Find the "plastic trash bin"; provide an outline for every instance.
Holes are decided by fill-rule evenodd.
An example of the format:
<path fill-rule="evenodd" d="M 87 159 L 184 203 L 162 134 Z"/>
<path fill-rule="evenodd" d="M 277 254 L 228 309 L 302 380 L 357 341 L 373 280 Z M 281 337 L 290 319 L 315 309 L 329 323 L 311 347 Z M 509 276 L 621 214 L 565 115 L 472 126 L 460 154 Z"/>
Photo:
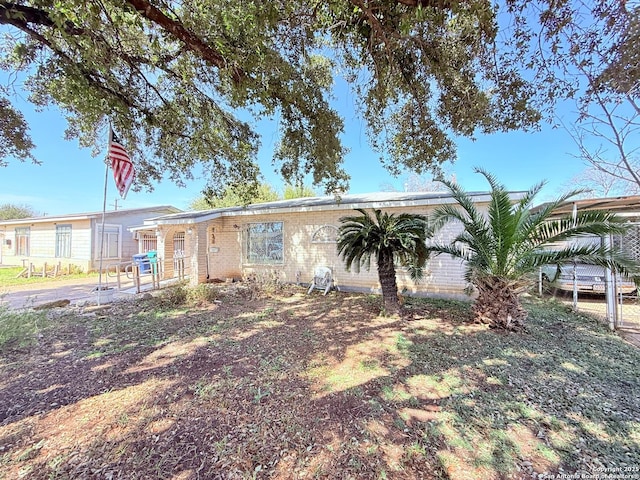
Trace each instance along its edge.
<path fill-rule="evenodd" d="M 141 274 L 151 273 L 151 267 L 149 259 L 147 254 L 138 254 L 133 256 L 133 261 L 139 268 Z"/>
<path fill-rule="evenodd" d="M 158 262 L 157 255 L 157 251 L 153 250 L 151 250 L 147 252 L 147 254 L 148 260 L 150 264 L 151 270 L 154 273 L 158 272 L 157 271 L 157 260 Z"/>

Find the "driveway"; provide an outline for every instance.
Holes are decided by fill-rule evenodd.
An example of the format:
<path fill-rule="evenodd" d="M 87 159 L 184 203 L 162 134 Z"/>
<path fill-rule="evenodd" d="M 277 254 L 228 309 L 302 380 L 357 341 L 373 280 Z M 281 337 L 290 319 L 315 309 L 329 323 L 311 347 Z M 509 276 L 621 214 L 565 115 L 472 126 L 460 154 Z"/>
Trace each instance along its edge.
<path fill-rule="evenodd" d="M 33 307 L 57 300 L 68 300 L 73 304 L 96 301 L 96 296 L 94 290 L 98 284 L 98 277 L 92 277 L 90 278 L 80 279 L 58 280 L 27 285 L 0 287 L 0 305 L 7 306 L 12 309 L 17 309 Z M 130 294 L 129 290 L 117 293 L 116 296 Z M 113 282 L 109 282 L 108 286 L 114 286 Z M 123 285 L 124 288 L 130 285 Z M 103 286 L 105 282 L 103 278 Z"/>
<path fill-rule="evenodd" d="M 629 342 L 640 348 L 640 299 L 626 298 L 622 305 L 618 304 L 619 314 L 618 325 L 617 330 L 620 335 Z M 606 303 L 603 296 L 591 295 L 584 294 L 579 296 L 577 306 L 578 312 L 588 314 L 606 323 Z M 558 301 L 572 309 L 573 303 L 572 297 L 569 294 L 557 293 L 554 297 Z"/>
<path fill-rule="evenodd" d="M 619 327 L 622 328 L 636 330 L 640 332 L 640 304 L 638 299 L 626 299 L 622 305 L 618 304 L 619 314 Z M 604 297 L 599 298 L 595 296 L 589 297 L 585 295 L 578 298 L 577 310 L 582 313 L 586 313 L 606 321 L 606 305 Z M 568 306 L 573 306 L 573 301 L 568 295 L 557 296 L 557 299 Z"/>
<path fill-rule="evenodd" d="M 13 286 L 0 286 L 0 306 L 7 306 L 12 309 L 18 309 L 34 307 L 57 300 L 68 300 L 73 304 L 96 302 L 96 294 L 94 290 L 98 287 L 98 277 L 92 277 L 81 279 L 60 279 L 27 285 Z M 116 299 L 130 296 L 136 293 L 135 285 L 132 279 L 123 278 L 120 290 L 116 290 L 114 297 Z M 152 281 L 149 275 L 141 276 L 140 291 L 146 291 L 152 290 Z M 102 286 L 116 287 L 116 283 L 112 277 L 108 282 L 103 278 Z M 161 288 L 175 282 L 171 280 L 160 282 Z"/>

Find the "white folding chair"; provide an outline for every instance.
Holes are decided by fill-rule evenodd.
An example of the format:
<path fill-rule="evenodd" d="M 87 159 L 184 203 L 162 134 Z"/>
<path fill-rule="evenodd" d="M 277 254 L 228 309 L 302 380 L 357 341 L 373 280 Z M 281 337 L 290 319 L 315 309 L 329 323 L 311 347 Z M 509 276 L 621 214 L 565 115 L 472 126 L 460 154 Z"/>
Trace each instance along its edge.
<path fill-rule="evenodd" d="M 314 276 L 309 288 L 308 293 L 309 294 L 315 289 L 324 290 L 323 295 L 326 295 L 331 289 L 333 285 L 333 279 L 331 270 L 327 267 L 317 267 L 314 272 Z"/>

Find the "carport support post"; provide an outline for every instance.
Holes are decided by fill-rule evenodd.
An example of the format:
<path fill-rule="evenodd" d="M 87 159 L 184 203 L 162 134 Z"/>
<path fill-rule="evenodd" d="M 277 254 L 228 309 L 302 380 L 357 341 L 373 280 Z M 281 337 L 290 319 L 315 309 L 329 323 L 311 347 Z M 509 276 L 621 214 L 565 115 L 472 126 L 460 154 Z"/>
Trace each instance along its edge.
<path fill-rule="evenodd" d="M 577 276 L 577 266 L 574 258 L 573 265 L 573 303 L 572 308 L 575 313 L 577 310 L 578 299 Z M 573 204 L 572 214 L 573 226 L 575 227 L 577 223 L 577 204 L 575 201 Z"/>
<path fill-rule="evenodd" d="M 578 308 L 577 306 L 578 302 L 578 298 L 577 277 L 577 265 L 574 259 L 573 266 L 572 276 L 573 280 L 573 301 L 572 308 L 574 312 L 576 312 Z"/>
<path fill-rule="evenodd" d="M 542 281 L 543 283 L 542 267 L 540 267 L 538 273 L 538 292 L 540 297 L 542 297 L 543 292 L 543 288 Z M 297 278 L 297 282 L 299 285 L 299 278 Z"/>
<path fill-rule="evenodd" d="M 617 316 L 616 293 L 614 278 L 611 270 L 609 267 L 605 267 L 605 283 L 606 289 L 605 293 L 606 297 L 606 315 L 610 331 L 611 330 L 615 330 L 617 323 Z M 605 235 L 602 240 L 605 248 L 609 249 L 611 246 L 611 235 Z"/>

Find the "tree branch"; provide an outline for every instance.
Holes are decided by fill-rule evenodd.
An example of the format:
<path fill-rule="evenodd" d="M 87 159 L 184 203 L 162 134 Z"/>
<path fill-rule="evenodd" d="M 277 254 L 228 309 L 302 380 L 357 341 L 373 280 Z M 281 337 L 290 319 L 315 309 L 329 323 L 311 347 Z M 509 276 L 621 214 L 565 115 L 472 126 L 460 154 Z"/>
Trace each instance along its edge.
<path fill-rule="evenodd" d="M 145 18 L 161 27 L 183 43 L 188 49 L 196 53 L 210 65 L 223 69 L 231 68 L 233 80 L 239 83 L 245 76 L 244 72 L 238 67 L 229 65 L 226 59 L 218 52 L 212 48 L 196 35 L 184 27 L 180 22 L 169 17 L 147 0 L 126 0 L 126 2 L 136 9 Z M 29 25 L 36 25 L 53 29 L 60 28 L 66 33 L 75 36 L 85 34 L 85 29 L 77 26 L 68 20 L 62 25 L 57 24 L 50 16 L 46 10 L 4 1 L 0 1 L 0 24 L 12 25 L 22 30 Z"/>
<path fill-rule="evenodd" d="M 448 0 L 395 0 L 399 3 L 407 6 L 414 7 L 424 7 L 428 6 L 439 9 L 446 10 L 451 9 L 451 2 Z"/>
<path fill-rule="evenodd" d="M 21 25 L 33 24 L 46 27 L 55 28 L 60 27 L 49 15 L 45 10 L 40 9 L 24 5 L 15 4 L 10 2 L 0 1 L 0 24 L 9 24 L 20 28 Z M 66 21 L 61 27 L 68 35 L 81 35 L 85 33 L 84 29 L 76 26 L 71 21 Z"/>
<path fill-rule="evenodd" d="M 231 68 L 233 80 L 238 83 L 245 77 L 245 73 L 239 67 L 233 66 L 229 66 L 227 60 L 218 52 L 212 48 L 200 38 L 192 32 L 186 29 L 182 23 L 169 17 L 159 9 L 151 4 L 148 0 L 126 0 L 126 2 L 132 6 L 144 17 L 168 32 L 183 43 L 188 49 L 196 53 L 209 64 L 218 68 L 223 69 Z"/>

